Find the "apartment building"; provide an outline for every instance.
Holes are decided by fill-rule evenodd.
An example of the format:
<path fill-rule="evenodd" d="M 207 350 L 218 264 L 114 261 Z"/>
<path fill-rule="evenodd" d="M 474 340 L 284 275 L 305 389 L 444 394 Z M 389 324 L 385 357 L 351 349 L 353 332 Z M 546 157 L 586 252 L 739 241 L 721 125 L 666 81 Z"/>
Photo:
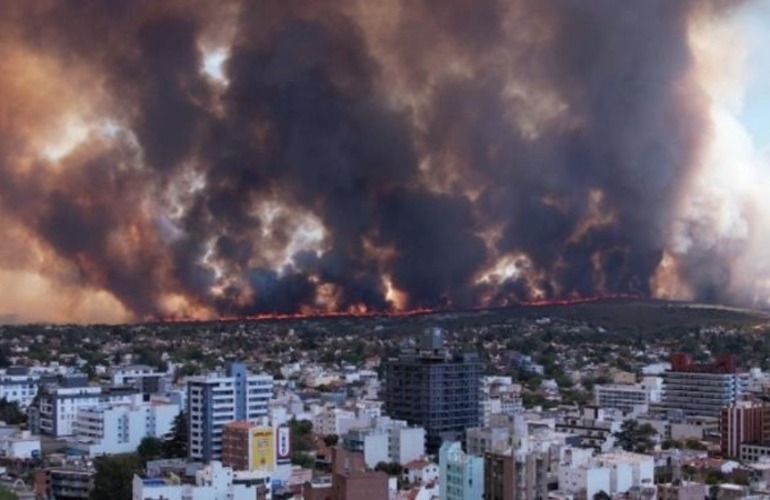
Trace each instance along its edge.
<path fill-rule="evenodd" d="M 30 408 L 30 426 L 33 431 L 56 437 L 70 436 L 74 434 L 74 424 L 81 409 L 97 407 L 112 404 L 130 404 L 139 393 L 135 388 L 103 388 L 99 386 L 89 386 L 85 377 L 73 377 L 64 381 L 63 386 L 53 386 L 41 389 L 42 393 L 34 406 Z"/>
<path fill-rule="evenodd" d="M 663 373 L 663 407 L 671 413 L 685 416 L 698 415 L 714 417 L 720 417 L 721 408 L 736 403 L 747 391 L 749 373 L 738 370 L 735 357 L 731 355 L 720 355 L 714 363 L 706 364 L 695 363 L 689 354 L 674 354 L 671 359 L 671 369 Z"/>
<path fill-rule="evenodd" d="M 272 395 L 273 379 L 269 374 L 249 374 L 243 363 L 229 363 L 223 373 L 216 373 L 203 376 L 191 377 L 188 382 L 187 412 L 190 432 L 189 455 L 191 459 L 208 461 L 222 459 L 222 432 L 225 425 L 234 421 L 244 421 L 255 422 L 268 415 L 268 402 Z"/>
<path fill-rule="evenodd" d="M 79 409 L 73 424 L 74 437 L 70 440 L 69 447 L 88 456 L 95 456 L 106 454 L 132 453 L 146 436 L 161 438 L 171 432 L 174 420 L 180 411 L 180 406 L 166 401 L 142 402 L 141 396 L 136 396 L 131 403 L 107 404 Z"/>
<path fill-rule="evenodd" d="M 463 452 L 460 442 L 446 442 L 440 446 L 439 457 L 439 472 L 440 498 L 444 500 L 482 500 L 484 491 L 484 458 L 470 455 Z"/>
<path fill-rule="evenodd" d="M 646 377 L 641 383 L 635 384 L 615 384 L 599 385 L 595 386 L 595 397 L 596 405 L 602 408 L 612 408 L 621 410 L 625 412 L 631 412 L 638 409 L 646 410 L 650 404 L 656 404 L 660 403 L 662 395 L 662 378 L 658 377 Z"/>
<path fill-rule="evenodd" d="M 482 424 L 481 399 L 480 395 L 482 363 L 476 353 L 453 354 L 444 348 L 441 329 L 433 329 L 424 334 L 416 350 L 402 352 L 401 356 L 385 362 L 385 381 L 383 397 L 387 413 L 394 418 L 407 421 L 411 425 L 422 426 L 426 431 L 426 444 L 429 452 L 436 452 L 443 440 L 459 440 L 464 438 L 465 430 Z"/>

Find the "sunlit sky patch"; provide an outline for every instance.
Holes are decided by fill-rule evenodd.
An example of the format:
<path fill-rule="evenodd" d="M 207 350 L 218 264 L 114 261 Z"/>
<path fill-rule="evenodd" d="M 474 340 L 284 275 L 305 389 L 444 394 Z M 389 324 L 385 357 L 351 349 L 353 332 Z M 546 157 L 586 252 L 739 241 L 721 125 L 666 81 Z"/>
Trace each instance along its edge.
<path fill-rule="evenodd" d="M 741 10 L 736 14 L 740 23 L 746 29 L 748 42 L 750 46 L 747 67 L 748 72 L 743 107 L 739 115 L 740 120 L 752 137 L 758 150 L 770 154 L 770 50 L 767 50 L 770 45 L 770 0 L 762 0 L 753 3 L 747 8 Z"/>

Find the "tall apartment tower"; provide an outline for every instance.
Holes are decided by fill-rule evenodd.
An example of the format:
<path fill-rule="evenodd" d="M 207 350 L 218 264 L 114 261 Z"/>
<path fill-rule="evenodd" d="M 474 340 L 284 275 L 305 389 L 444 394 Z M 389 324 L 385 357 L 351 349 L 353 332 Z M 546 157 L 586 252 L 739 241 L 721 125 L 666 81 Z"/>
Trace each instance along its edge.
<path fill-rule="evenodd" d="M 426 447 L 428 452 L 435 453 L 444 441 L 462 440 L 468 428 L 480 426 L 482 421 L 480 402 L 480 380 L 482 372 L 482 363 L 476 353 L 454 354 L 444 348 L 441 329 L 431 329 L 423 335 L 416 349 L 402 352 L 400 356 L 385 363 L 385 380 L 383 397 L 386 411 L 392 418 L 406 421 L 411 425 L 422 426 L 426 431 Z"/>
<path fill-rule="evenodd" d="M 690 355 L 680 353 L 671 356 L 671 369 L 663 374 L 663 407 L 670 412 L 680 413 L 684 416 L 702 416 L 719 417 L 722 407 L 734 404 L 747 392 L 748 373 L 739 371 L 736 365 L 735 357 L 731 355 L 719 355 L 713 364 L 694 363 Z"/>
<path fill-rule="evenodd" d="M 720 444 L 723 457 L 735 458 L 739 457 L 741 444 L 750 443 L 762 444 L 770 442 L 770 406 L 767 402 L 742 401 L 722 408 L 720 418 Z"/>
<path fill-rule="evenodd" d="M 268 415 L 268 402 L 272 395 L 273 381 L 271 376 L 263 374 L 249 374 L 243 363 L 229 363 L 224 373 L 193 377 L 188 380 L 188 395 L 187 410 L 189 429 L 189 458 L 196 460 L 220 460 L 222 456 L 222 432 L 225 425 L 234 421 L 256 421 Z"/>

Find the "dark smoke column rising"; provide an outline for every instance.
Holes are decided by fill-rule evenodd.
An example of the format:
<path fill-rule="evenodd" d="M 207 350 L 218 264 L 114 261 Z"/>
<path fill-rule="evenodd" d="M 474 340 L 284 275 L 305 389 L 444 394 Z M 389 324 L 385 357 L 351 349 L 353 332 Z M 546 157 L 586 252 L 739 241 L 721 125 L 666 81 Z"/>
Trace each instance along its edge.
<path fill-rule="evenodd" d="M 9 229 L 9 242 L 0 257 L 7 281 L 22 279 L 17 270 L 40 277 L 49 293 L 68 293 L 70 309 L 107 295 L 131 318 L 240 316 L 264 313 L 351 312 L 503 305 L 533 299 L 613 293 L 651 294 L 650 281 L 661 260 L 675 200 L 691 175 L 707 125 L 688 43 L 688 27 L 699 9 L 718 7 L 709 1 L 427 0 L 389 2 L 292 0 L 228 2 L 60 2 L 43 0 L 0 5 L 0 219 Z M 218 54 L 222 67 L 211 70 Z"/>

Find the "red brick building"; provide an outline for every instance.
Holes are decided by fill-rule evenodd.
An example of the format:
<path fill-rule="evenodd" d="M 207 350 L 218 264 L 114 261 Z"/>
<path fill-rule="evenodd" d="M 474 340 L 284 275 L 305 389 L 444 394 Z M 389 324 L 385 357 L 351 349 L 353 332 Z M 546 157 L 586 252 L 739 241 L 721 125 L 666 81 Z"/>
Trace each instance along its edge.
<path fill-rule="evenodd" d="M 722 408 L 720 418 L 720 444 L 723 457 L 735 458 L 740 456 L 740 444 L 749 443 L 770 443 L 770 405 L 763 402 L 743 401 Z"/>

